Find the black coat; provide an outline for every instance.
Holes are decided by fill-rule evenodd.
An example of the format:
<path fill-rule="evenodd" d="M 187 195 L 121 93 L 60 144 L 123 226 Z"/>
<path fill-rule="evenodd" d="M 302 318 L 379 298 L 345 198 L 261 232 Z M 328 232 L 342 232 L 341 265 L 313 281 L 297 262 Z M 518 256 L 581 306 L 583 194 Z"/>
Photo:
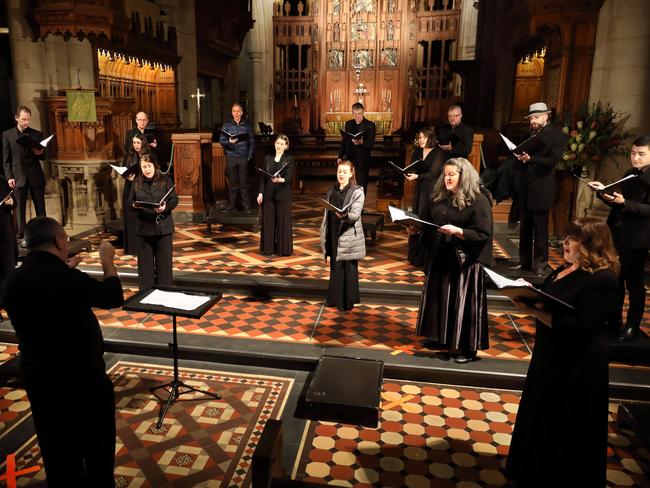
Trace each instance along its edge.
<path fill-rule="evenodd" d="M 458 136 L 460 139 L 453 144 L 451 150 L 447 152 L 445 150 L 445 156 L 447 159 L 457 157 L 467 158 L 471 152 L 473 144 L 473 137 L 474 131 L 472 127 L 461 122 L 458 126 L 452 128 L 450 124 L 444 124 L 439 128 L 438 135 L 438 140 L 444 143 L 448 143 L 450 137 Z"/>
<path fill-rule="evenodd" d="M 608 347 L 606 337 L 606 321 L 617 312 L 618 280 L 610 270 L 601 270 L 592 274 L 584 270 L 577 270 L 554 282 L 560 267 L 547 278 L 542 289 L 575 307 L 573 312 L 560 307 L 552 312 L 552 328 L 537 322 L 535 345 L 516 419 L 507 464 L 507 476 L 519 479 L 517 486 L 536 487 L 562 486 L 605 487 L 608 422 Z"/>
<path fill-rule="evenodd" d="M 29 181 L 29 186 L 34 187 L 45 186 L 45 176 L 40 161 L 45 158 L 45 153 L 39 156 L 35 155 L 31 150 L 26 149 L 17 142 L 19 135 L 17 126 L 7 130 L 2 133 L 3 162 L 4 172 L 7 179 L 16 179 L 16 187 L 25 187 Z M 43 137 L 41 132 L 30 127 L 24 131 L 38 141 L 42 141 Z"/>
<path fill-rule="evenodd" d="M 434 185 L 442 172 L 443 164 L 443 152 L 438 149 L 432 149 L 424 160 L 425 163 L 429 169 L 427 172 L 418 175 L 415 185 L 412 207 L 412 212 L 419 216 L 426 207 L 427 207 L 430 201 Z M 423 149 L 419 147 L 413 150 L 412 162 L 422 159 L 423 154 Z"/>
<path fill-rule="evenodd" d="M 135 208 L 137 217 L 136 226 L 136 234 L 140 236 L 155 236 L 171 234 L 174 232 L 174 225 L 172 217 L 172 211 L 178 204 L 178 197 L 174 189 L 167 198 L 165 211 L 161 213 L 157 213 L 153 207 L 149 207 Z M 166 176 L 162 176 L 158 181 L 148 182 L 146 180 L 140 181 L 137 177 L 133 184 L 129 201 L 159 202 L 173 185 L 170 178 Z"/>
<path fill-rule="evenodd" d="M 7 280 L 6 292 L 2 299 L 2 304 L 7 311 L 18 338 L 22 373 L 27 384 L 31 386 L 47 386 L 64 381 L 67 386 L 73 384 L 78 388 L 89 382 L 105 377 L 105 366 L 103 358 L 104 347 L 101 330 L 92 308 L 97 307 L 106 309 L 120 307 L 123 302 L 122 284 L 117 276 L 100 281 L 76 269 L 70 268 L 58 257 L 46 251 L 33 251 L 28 254 L 23 263 Z"/>
<path fill-rule="evenodd" d="M 452 206 L 449 200 L 443 200 L 439 202 L 431 202 L 423 212 L 422 219 L 440 225 L 451 224 L 464 229 L 464 239 L 444 235 L 427 226 L 423 234 L 422 244 L 429 247 L 429 254 L 434 255 L 440 239 L 452 239 L 470 261 L 479 262 L 488 266 L 494 266 L 493 249 L 493 234 L 492 211 L 489 199 L 482 192 L 471 205 L 461 210 Z"/>
<path fill-rule="evenodd" d="M 553 206 L 555 181 L 554 167 L 561 160 L 567 144 L 568 136 L 557 127 L 549 123 L 541 129 L 537 137 L 542 146 L 535 153 L 528 153 L 531 158 L 527 163 L 519 162 L 519 169 L 521 173 L 519 196 L 520 208 L 527 210 L 549 210 Z"/>
<path fill-rule="evenodd" d="M 283 153 L 279 162 L 275 162 L 275 155 L 267 155 L 265 157 L 262 169 L 271 174 L 273 174 L 281 168 L 287 162 L 286 168 L 278 175 L 285 179 L 285 183 L 275 183 L 271 182 L 271 178 L 260 172 L 259 193 L 263 194 L 263 200 L 270 199 L 274 201 L 286 201 L 291 200 L 291 183 L 294 166 L 294 161 L 293 156 Z"/>
<path fill-rule="evenodd" d="M 637 178 L 623 182 L 620 190 L 625 199 L 624 205 L 620 205 L 604 200 L 600 194 L 597 195 L 604 203 L 611 207 L 607 222 L 617 242 L 630 249 L 650 249 L 650 166 L 642 170 Z M 633 168 L 625 172 L 624 176 L 640 172 Z"/>
<path fill-rule="evenodd" d="M 4 281 L 15 268 L 17 261 L 18 252 L 12 212 L 16 204 L 15 194 L 12 195 L 13 205 L 4 204 L 0 206 L 0 292 L 1 294 L 2 285 Z M 0 201 L 9 194 L 10 189 L 4 176 L 0 175 Z"/>
<path fill-rule="evenodd" d="M 363 136 L 363 144 L 359 145 L 353 144 L 351 138 L 347 136 L 342 137 L 338 158 L 352 161 L 357 168 L 370 168 L 371 152 L 374 145 L 376 134 L 376 128 L 375 123 L 365 118 L 358 125 L 353 118 L 345 122 L 344 131 L 354 134 L 358 133 L 362 131 L 367 131 Z"/>

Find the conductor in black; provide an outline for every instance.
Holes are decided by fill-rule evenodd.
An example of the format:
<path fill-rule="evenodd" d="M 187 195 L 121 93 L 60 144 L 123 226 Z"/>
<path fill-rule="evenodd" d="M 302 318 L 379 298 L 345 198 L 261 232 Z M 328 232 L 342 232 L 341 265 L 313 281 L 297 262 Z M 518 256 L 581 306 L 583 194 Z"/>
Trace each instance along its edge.
<path fill-rule="evenodd" d="M 373 122 L 365 118 L 364 113 L 364 107 L 362 103 L 357 102 L 352 105 L 353 118 L 345 122 L 344 130 L 349 134 L 357 134 L 362 133 L 359 137 L 353 138 L 348 135 L 344 135 L 342 139 L 339 151 L 337 163 L 346 160 L 352 161 L 355 169 L 355 173 L 357 184 L 363 187 L 364 194 L 366 194 L 368 185 L 369 171 L 371 159 L 371 152 L 374 145 L 376 134 L 376 127 Z"/>
<path fill-rule="evenodd" d="M 542 276 L 551 270 L 548 266 L 548 223 L 549 211 L 553 204 L 555 180 L 554 167 L 561 159 L 567 144 L 567 136 L 557 127 L 551 124 L 549 118 L 550 111 L 544 102 L 530 104 L 528 118 L 530 122 L 531 134 L 539 139 L 536 149 L 529 154 L 525 152 L 515 155 L 520 163 L 521 176 L 520 181 L 520 195 L 521 203 L 520 226 L 519 261 L 518 269 L 533 271 Z"/>

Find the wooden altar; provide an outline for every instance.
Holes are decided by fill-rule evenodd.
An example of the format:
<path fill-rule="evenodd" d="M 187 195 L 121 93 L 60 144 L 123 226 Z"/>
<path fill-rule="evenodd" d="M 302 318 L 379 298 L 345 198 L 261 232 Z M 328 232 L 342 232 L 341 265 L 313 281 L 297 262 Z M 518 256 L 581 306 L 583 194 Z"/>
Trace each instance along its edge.
<path fill-rule="evenodd" d="M 175 220 L 181 222 L 203 222 L 213 205 L 217 195 L 225 190 L 225 156 L 220 144 L 212 144 L 212 134 L 207 132 L 199 133 L 176 133 L 171 136 L 173 147 L 174 181 L 179 199 L 179 203 L 174 212 Z"/>

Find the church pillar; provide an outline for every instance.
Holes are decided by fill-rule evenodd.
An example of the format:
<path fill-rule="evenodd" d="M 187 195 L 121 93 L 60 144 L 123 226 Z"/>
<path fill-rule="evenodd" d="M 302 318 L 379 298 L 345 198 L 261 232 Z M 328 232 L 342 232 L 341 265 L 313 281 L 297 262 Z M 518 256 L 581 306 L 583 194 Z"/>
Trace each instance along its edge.
<path fill-rule="evenodd" d="M 265 94 L 266 90 L 265 76 L 263 75 L 262 52 L 247 52 L 251 62 L 252 88 L 249 93 L 250 100 L 249 115 L 249 119 L 252 128 L 255 133 L 259 133 L 259 128 L 258 121 L 263 120 L 266 103 L 266 98 Z"/>
<path fill-rule="evenodd" d="M 460 20 L 460 24 L 458 44 L 458 50 L 456 59 L 461 60 L 472 60 L 476 59 L 475 53 L 476 49 L 477 30 L 478 18 L 478 9 L 474 7 L 472 2 L 467 1 L 462 3 Z"/>

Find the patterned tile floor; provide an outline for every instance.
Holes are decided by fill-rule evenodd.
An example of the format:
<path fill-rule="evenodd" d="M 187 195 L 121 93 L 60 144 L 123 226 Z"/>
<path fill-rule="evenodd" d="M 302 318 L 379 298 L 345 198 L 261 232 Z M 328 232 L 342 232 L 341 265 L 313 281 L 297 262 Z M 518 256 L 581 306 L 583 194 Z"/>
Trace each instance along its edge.
<path fill-rule="evenodd" d="M 322 216 L 316 196 L 300 196 L 298 202 L 294 202 L 294 255 L 289 257 L 270 257 L 259 254 L 259 233 L 231 227 L 213 227 L 213 233 L 208 233 L 205 224 L 177 224 L 174 239 L 174 271 L 193 272 L 214 272 L 229 274 L 253 276 L 275 276 L 285 278 L 299 278 L 328 279 L 329 267 L 324 262 L 320 251 L 319 236 L 319 227 Z M 408 264 L 405 259 L 408 237 L 400 226 L 389 226 L 379 233 L 376 241 L 367 240 L 367 256 L 359 267 L 361 282 L 401 284 L 421 284 L 423 277 L 421 270 Z M 119 248 L 116 254 L 116 263 L 119 269 L 137 269 L 137 261 L 135 256 L 124 255 Z M 83 266 L 100 266 L 96 249 L 84 258 Z M 508 259 L 509 255 L 499 241 L 494 242 L 494 253 L 497 258 Z M 113 238 L 107 234 L 100 234 L 89 237 L 96 244 L 102 238 Z"/>
<path fill-rule="evenodd" d="M 519 392 L 487 390 L 389 380 L 384 380 L 379 426 L 375 429 L 322 422 L 308 422 L 303 433 L 303 441 L 293 469 L 292 478 L 338 486 L 365 488 L 372 486 L 422 488 L 427 487 L 446 488 L 459 487 L 468 488 L 509 486 L 503 472 L 520 398 Z M 614 419 L 618 405 L 610 403 L 607 487 L 650 487 L 646 474 L 650 472 L 650 454 L 633 433 L 619 428 Z"/>
<path fill-rule="evenodd" d="M 237 338 L 367 348 L 411 354 L 424 352 L 419 342 L 424 338 L 415 335 L 415 324 L 417 317 L 417 307 L 362 304 L 345 314 L 314 301 L 286 299 L 276 299 L 268 301 L 253 301 L 241 296 L 227 295 L 199 320 L 177 318 L 178 333 L 195 334 Z M 490 357 L 504 359 L 529 359 L 534 340 L 534 321 L 525 314 L 490 313 L 490 348 L 479 353 L 480 357 Z M 122 310 L 97 310 L 95 312 L 102 326 L 142 330 L 171 331 L 172 321 L 167 315 L 153 315 L 143 323 L 146 315 Z M 135 292 L 129 289 L 128 294 Z"/>
<path fill-rule="evenodd" d="M 192 395 L 182 396 L 184 401 L 175 403 L 168 413 L 160 430 L 156 429 L 159 403 L 149 391 L 150 386 L 172 380 L 172 371 L 170 367 L 147 364 L 120 362 L 109 371 L 115 387 L 117 407 L 116 487 L 152 487 L 167 486 L 190 487 L 250 487 L 250 465 L 254 449 L 267 419 L 281 417 L 294 381 L 290 378 L 181 368 L 180 379 L 193 387 L 219 392 L 223 399 L 193 401 Z M 43 467 L 37 441 L 33 433 L 25 432 L 27 440 L 16 453 L 16 470 L 33 466 Z M 18 486 L 25 486 L 45 478 L 45 471 L 41 470 L 18 478 Z M 21 403 L 12 393 L 0 392 L 2 401 L 15 405 Z M 31 414 L 28 407 L 20 411 L 23 416 Z M 0 473 L 6 469 L 3 458 Z"/>

